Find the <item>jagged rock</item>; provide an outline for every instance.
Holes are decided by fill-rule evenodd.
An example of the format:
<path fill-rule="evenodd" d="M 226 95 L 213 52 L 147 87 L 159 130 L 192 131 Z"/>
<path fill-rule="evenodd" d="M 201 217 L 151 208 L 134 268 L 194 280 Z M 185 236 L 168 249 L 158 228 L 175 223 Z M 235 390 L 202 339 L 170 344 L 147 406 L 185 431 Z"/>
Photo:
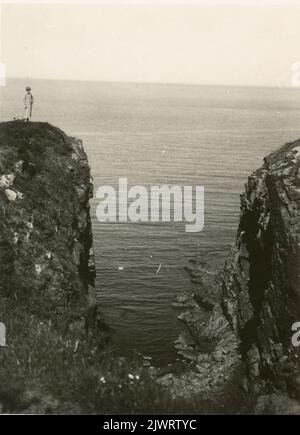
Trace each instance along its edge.
<path fill-rule="evenodd" d="M 193 294 L 194 299 L 200 307 L 204 308 L 205 310 L 212 311 L 213 307 L 214 307 L 215 303 L 203 290 L 199 289 L 196 291 L 198 292 Z"/>
<path fill-rule="evenodd" d="M 2 175 L 0 178 L 0 188 L 8 188 L 12 187 L 15 177 L 15 175 L 13 174 L 5 174 L 7 175 Z"/>
<path fill-rule="evenodd" d="M 258 378 L 260 374 L 259 366 L 260 362 L 260 355 L 258 350 L 256 346 L 253 345 L 249 351 L 248 350 L 247 354 L 249 369 L 249 373 L 252 378 Z"/>
<path fill-rule="evenodd" d="M 42 268 L 40 264 L 36 264 L 35 266 L 35 270 L 37 275 L 40 275 L 42 271 Z"/>
<path fill-rule="evenodd" d="M 224 266 L 220 286 L 201 288 L 198 292 L 200 302 L 213 293 L 222 293 L 215 301 L 208 319 L 204 324 L 200 316 L 194 319 L 193 310 L 181 314 L 180 319 L 184 320 L 197 343 L 197 361 L 194 369 L 172 378 L 172 383 L 169 387 L 174 397 L 181 395 L 188 398 L 192 394 L 210 397 L 224 397 L 229 388 L 236 386 L 235 395 L 242 402 L 241 391 L 252 401 L 258 400 L 254 413 L 274 413 L 299 414 L 300 410 L 299 398 L 300 348 L 293 347 L 291 341 L 293 323 L 300 320 L 300 245 L 299 241 L 300 227 L 300 168 L 299 164 L 300 148 L 300 141 L 288 144 L 266 158 L 263 166 L 248 178 L 244 193 L 241 197 L 241 214 L 236 246 L 232 250 Z M 195 266 L 189 268 L 193 276 L 202 279 Z"/>
<path fill-rule="evenodd" d="M 19 235 L 16 231 L 13 235 L 12 239 L 12 243 L 15 245 L 18 243 L 19 239 Z"/>
<path fill-rule="evenodd" d="M 250 391 L 264 391 L 264 385 L 272 385 L 285 391 L 287 383 L 291 383 L 291 378 L 300 372 L 299 359 L 299 350 L 293 347 L 291 341 L 291 325 L 300 318 L 300 278 L 299 274 L 300 258 L 299 241 L 300 205 L 299 201 L 300 195 L 298 176 L 299 166 L 299 141 L 286 145 L 266 158 L 264 166 L 249 177 L 244 193 L 241 198 L 241 215 L 238 236 L 238 240 L 243 235 L 243 251 L 248 253 L 249 266 L 243 261 L 236 261 L 233 252 L 225 265 L 223 273 L 222 295 L 224 311 L 234 330 L 241 341 L 241 350 L 247 369 Z M 283 369 L 283 364 L 294 369 Z"/>
<path fill-rule="evenodd" d="M 20 175 L 23 171 L 23 167 L 24 161 L 22 160 L 20 160 L 16 162 L 14 166 L 14 170 L 15 174 Z"/>
<path fill-rule="evenodd" d="M 17 193 L 16 192 L 12 190 L 7 188 L 4 192 L 6 197 L 8 200 L 13 202 L 15 201 L 17 197 Z"/>

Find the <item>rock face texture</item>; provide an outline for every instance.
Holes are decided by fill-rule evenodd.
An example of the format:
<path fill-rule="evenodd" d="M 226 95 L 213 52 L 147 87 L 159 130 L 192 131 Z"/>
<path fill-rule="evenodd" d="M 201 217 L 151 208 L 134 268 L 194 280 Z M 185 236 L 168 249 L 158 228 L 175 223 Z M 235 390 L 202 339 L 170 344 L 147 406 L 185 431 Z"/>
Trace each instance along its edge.
<path fill-rule="evenodd" d="M 186 324 L 195 342 L 193 346 L 185 344 L 185 352 L 193 362 L 190 370 L 182 374 L 163 378 L 159 381 L 170 388 L 173 396 L 184 396 L 197 395 L 211 402 L 212 411 L 216 411 L 300 414 L 300 347 L 292 343 L 293 325 L 300 320 L 300 140 L 286 145 L 265 158 L 263 166 L 250 176 L 241 197 L 241 212 L 236 244 L 215 282 L 203 284 L 205 276 L 197 263 L 192 270 L 192 276 L 200 276 L 199 282 L 187 311 L 179 316 Z M 209 318 L 203 323 L 201 312 L 205 307 Z"/>
<path fill-rule="evenodd" d="M 245 387 L 250 393 L 259 394 L 275 390 L 287 393 L 293 398 L 300 398 L 300 357 L 299 348 L 292 344 L 292 325 L 300 320 L 300 144 L 300 140 L 286 145 L 266 158 L 263 166 L 249 177 L 245 192 L 241 197 L 241 214 L 236 247 L 227 261 L 223 272 L 222 293 L 222 304 L 225 315 L 240 341 L 240 351 L 246 367 L 247 381 Z"/>
<path fill-rule="evenodd" d="M 59 130 L 45 123 L 28 124 L 17 122 L 0 123 L 0 212 L 1 216 L 0 241 L 0 288 L 2 309 L 0 318 L 5 323 L 6 319 L 5 306 L 13 301 L 19 306 L 24 305 L 29 312 L 43 320 L 51 322 L 63 330 L 67 329 L 71 320 L 81 322 L 91 302 L 93 292 L 95 269 L 93 258 L 93 246 L 89 206 L 89 200 L 92 195 L 92 187 L 88 162 L 80 140 L 68 137 Z"/>
<path fill-rule="evenodd" d="M 46 123 L 26 123 L 15 121 L 0 124 L 0 320 L 6 327 L 6 347 L 0 347 L 0 376 L 1 380 L 0 403 L 2 395 L 8 395 L 14 381 L 24 393 L 33 386 L 28 386 L 34 376 L 38 377 L 42 371 L 47 371 L 47 361 L 53 364 L 51 350 L 56 353 L 65 352 L 65 347 L 76 348 L 97 328 L 97 307 L 94 291 L 94 281 L 95 271 L 91 225 L 89 210 L 89 200 L 92 195 L 92 188 L 89 165 L 81 141 L 67 136 L 58 129 Z"/>

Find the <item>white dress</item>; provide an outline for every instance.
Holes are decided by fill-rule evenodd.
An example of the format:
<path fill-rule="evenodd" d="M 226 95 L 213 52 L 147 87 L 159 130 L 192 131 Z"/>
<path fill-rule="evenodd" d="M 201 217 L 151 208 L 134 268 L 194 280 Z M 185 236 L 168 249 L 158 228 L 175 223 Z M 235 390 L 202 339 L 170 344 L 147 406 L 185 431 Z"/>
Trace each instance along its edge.
<path fill-rule="evenodd" d="M 25 119 L 30 118 L 32 114 L 32 107 L 34 100 L 34 99 L 31 93 L 26 93 L 24 99 L 24 108 L 25 106 L 24 117 Z"/>

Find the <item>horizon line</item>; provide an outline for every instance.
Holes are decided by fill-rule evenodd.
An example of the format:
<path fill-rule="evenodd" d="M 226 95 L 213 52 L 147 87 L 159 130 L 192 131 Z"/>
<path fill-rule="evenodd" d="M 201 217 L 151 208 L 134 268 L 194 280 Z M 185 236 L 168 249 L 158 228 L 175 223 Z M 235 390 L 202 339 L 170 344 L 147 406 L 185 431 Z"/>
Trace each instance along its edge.
<path fill-rule="evenodd" d="M 300 89 L 300 87 L 289 85 L 278 85 L 256 84 L 220 84 L 212 83 L 190 82 L 167 82 L 153 81 L 131 80 L 115 80 L 99 79 L 101 80 L 93 79 L 78 79 L 56 78 L 50 78 L 32 77 L 31 79 L 27 79 L 22 77 L 11 76 L 6 78 L 6 82 L 8 80 L 21 80 L 26 81 L 30 84 L 30 80 L 58 81 L 75 82 L 82 82 L 116 84 L 131 84 L 150 85 L 191 86 L 214 87 L 225 87 L 248 88 L 259 88 L 282 89 L 293 89 L 295 90 Z"/>

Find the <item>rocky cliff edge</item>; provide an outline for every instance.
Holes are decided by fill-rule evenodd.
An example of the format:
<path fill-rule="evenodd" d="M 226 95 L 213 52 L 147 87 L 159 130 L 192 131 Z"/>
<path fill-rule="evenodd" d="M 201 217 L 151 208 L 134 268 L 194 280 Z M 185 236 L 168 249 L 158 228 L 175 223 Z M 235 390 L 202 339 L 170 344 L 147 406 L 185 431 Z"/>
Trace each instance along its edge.
<path fill-rule="evenodd" d="M 194 307 L 178 317 L 185 322 L 194 340 L 192 346 L 185 344 L 185 352 L 191 360 L 191 369 L 180 375 L 169 375 L 161 378 L 160 382 L 172 391 L 173 396 L 201 396 L 211 402 L 212 411 L 300 414 L 300 348 L 292 344 L 292 325 L 300 319 L 300 141 L 287 144 L 264 159 L 264 165 L 250 176 L 241 197 L 241 211 L 236 243 L 233 247 L 221 273 L 214 282 L 206 283 L 200 264 L 192 267 L 193 282 L 199 282 L 188 305 Z M 208 321 L 199 322 L 203 317 L 200 312 L 204 309 L 208 312 Z"/>

